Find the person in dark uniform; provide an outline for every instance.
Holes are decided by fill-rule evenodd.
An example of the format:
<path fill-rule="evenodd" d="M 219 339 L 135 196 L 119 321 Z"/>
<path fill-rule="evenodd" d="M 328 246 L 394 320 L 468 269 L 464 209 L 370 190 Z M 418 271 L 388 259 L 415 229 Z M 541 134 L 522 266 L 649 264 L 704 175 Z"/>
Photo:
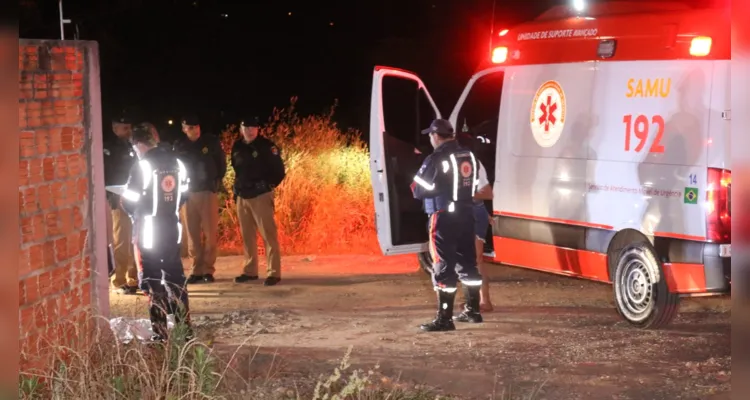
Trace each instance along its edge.
<path fill-rule="evenodd" d="M 265 245 L 267 264 L 265 286 L 273 286 L 281 280 L 281 259 L 275 219 L 274 190 L 285 178 L 285 168 L 279 147 L 269 139 L 259 135 L 259 121 L 257 117 L 252 116 L 242 120 L 240 124 L 241 138 L 234 143 L 231 154 L 231 164 L 235 172 L 234 194 L 237 206 L 237 213 L 244 244 L 245 259 L 242 274 L 235 278 L 235 282 L 242 283 L 258 279 L 257 233 L 259 231 Z"/>
<path fill-rule="evenodd" d="M 107 191 L 106 196 L 110 207 L 112 228 L 111 247 L 112 257 L 114 261 L 114 270 L 110 280 L 113 291 L 120 294 L 135 294 L 138 286 L 136 267 L 131 239 L 132 224 L 130 219 L 120 204 L 120 195 Z M 115 136 L 104 144 L 104 177 L 106 186 L 115 185 L 125 185 L 130 169 L 137 160 L 133 149 L 128 142 L 131 136 L 133 119 L 124 111 L 111 120 L 112 130 Z"/>
<path fill-rule="evenodd" d="M 190 195 L 185 206 L 185 222 L 187 226 L 189 255 L 192 260 L 192 272 L 187 281 L 191 284 L 209 282 L 214 282 L 215 263 L 217 256 L 218 225 L 219 213 L 217 193 L 221 185 L 227 169 L 226 157 L 222 149 L 219 138 L 201 131 L 199 120 L 193 116 L 188 116 L 182 120 L 182 129 L 186 136 L 175 141 L 173 148 L 188 169 L 188 175 L 190 179 Z"/>
<path fill-rule="evenodd" d="M 414 197 L 423 201 L 424 210 L 429 216 L 429 249 L 433 259 L 432 278 L 434 288 L 438 295 L 438 306 L 437 317 L 431 322 L 421 325 L 421 329 L 427 331 L 448 331 L 455 330 L 453 310 L 458 281 L 462 283 L 466 304 L 464 311 L 454 319 L 460 322 L 482 322 L 479 306 L 479 295 L 482 279 L 476 264 L 474 203 L 473 199 L 476 192 L 478 170 L 476 160 L 472 152 L 460 146 L 455 139 L 453 127 L 449 121 L 437 118 L 421 133 L 430 135 L 430 141 L 435 150 L 424 161 L 415 177 L 411 187 Z"/>
<path fill-rule="evenodd" d="M 168 144 L 159 144 L 158 134 L 151 124 L 141 124 L 134 129 L 130 141 L 139 159 L 138 163 L 132 166 L 122 198 L 123 207 L 133 219 L 133 239 L 138 267 L 139 285 L 141 289 L 149 298 L 149 311 L 155 340 L 165 340 L 167 336 L 167 314 L 173 314 L 177 323 L 184 322 L 189 325 L 189 312 L 188 295 L 185 286 L 186 280 L 180 254 L 180 247 L 182 228 L 179 222 L 179 208 L 187 199 L 189 186 L 186 168 Z"/>

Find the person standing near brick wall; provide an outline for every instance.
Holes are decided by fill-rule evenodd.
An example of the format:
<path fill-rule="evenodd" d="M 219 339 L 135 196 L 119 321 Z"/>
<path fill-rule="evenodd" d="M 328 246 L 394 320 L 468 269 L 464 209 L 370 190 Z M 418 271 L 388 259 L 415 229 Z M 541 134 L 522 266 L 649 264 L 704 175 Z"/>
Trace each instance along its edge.
<path fill-rule="evenodd" d="M 189 256 L 192 260 L 192 272 L 186 283 L 190 284 L 214 282 L 215 263 L 217 256 L 218 224 L 219 219 L 218 198 L 217 194 L 227 169 L 226 157 L 222 149 L 218 138 L 206 132 L 201 132 L 200 122 L 196 116 L 188 116 L 182 120 L 182 129 L 186 136 L 175 141 L 173 148 L 186 166 L 190 183 L 189 195 L 185 208 L 185 221 L 187 225 Z"/>
<path fill-rule="evenodd" d="M 111 211 L 113 236 L 112 237 L 112 247 L 115 264 L 115 270 L 111 280 L 113 291 L 120 294 L 135 294 L 138 287 L 137 273 L 132 242 L 132 228 L 131 219 L 122 208 L 119 195 L 108 191 L 107 198 Z M 135 121 L 126 112 L 122 112 L 111 120 L 111 128 L 114 133 L 114 138 L 108 140 L 104 145 L 104 163 L 105 185 L 126 185 L 130 169 L 138 159 L 128 141 L 132 133 L 132 125 Z"/>
<path fill-rule="evenodd" d="M 242 274 L 235 278 L 235 283 L 242 283 L 258 279 L 258 265 L 257 232 L 259 231 L 266 248 L 267 270 L 264 286 L 274 286 L 281 280 L 280 271 L 281 258 L 275 219 L 274 190 L 285 178 L 285 169 L 280 150 L 271 140 L 259 135 L 259 117 L 250 116 L 242 120 L 240 124 L 241 137 L 233 144 L 231 156 L 231 164 L 235 172 L 234 194 L 237 207 L 237 213 L 244 244 L 245 259 Z"/>
<path fill-rule="evenodd" d="M 190 324 L 188 295 L 185 285 L 186 280 L 180 255 L 181 229 L 179 222 L 178 211 L 188 193 L 189 187 L 187 169 L 168 143 L 160 143 L 157 130 L 152 124 L 145 123 L 134 127 L 130 141 L 140 161 L 130 169 L 127 184 L 122 196 L 123 207 L 135 222 L 133 232 L 140 287 L 149 299 L 149 311 L 154 335 L 151 340 L 162 341 L 167 340 L 168 332 L 167 314 L 174 315 L 176 323 L 185 323 L 189 329 L 188 336 L 192 335 Z"/>

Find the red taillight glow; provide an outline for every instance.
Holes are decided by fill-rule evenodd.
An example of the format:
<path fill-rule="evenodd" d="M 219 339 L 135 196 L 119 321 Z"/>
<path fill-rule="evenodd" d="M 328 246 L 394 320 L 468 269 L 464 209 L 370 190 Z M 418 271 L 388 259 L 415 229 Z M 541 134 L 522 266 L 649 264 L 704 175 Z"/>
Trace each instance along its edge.
<path fill-rule="evenodd" d="M 690 55 L 699 57 L 703 57 L 709 54 L 711 49 L 712 41 L 711 37 L 699 36 L 692 39 L 690 49 Z"/>
<path fill-rule="evenodd" d="M 712 242 L 726 244 L 731 243 L 731 205 L 730 201 L 731 187 L 731 171 L 713 168 L 708 168 L 708 183 L 706 192 L 707 200 L 707 239 Z"/>
<path fill-rule="evenodd" d="M 492 52 L 492 54 L 491 59 L 492 63 L 499 64 L 504 62 L 507 60 L 508 52 L 508 48 L 506 47 L 496 47 Z"/>

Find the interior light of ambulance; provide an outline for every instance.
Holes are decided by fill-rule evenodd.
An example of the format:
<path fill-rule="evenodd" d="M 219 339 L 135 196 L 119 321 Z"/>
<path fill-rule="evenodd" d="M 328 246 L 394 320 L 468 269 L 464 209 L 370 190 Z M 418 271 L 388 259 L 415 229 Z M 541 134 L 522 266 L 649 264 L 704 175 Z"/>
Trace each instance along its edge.
<path fill-rule="evenodd" d="M 699 36 L 692 39 L 690 49 L 690 55 L 694 56 L 699 57 L 707 56 L 710 52 L 712 43 L 711 37 Z"/>
<path fill-rule="evenodd" d="M 498 36 L 505 36 L 509 31 L 508 29 L 505 29 L 501 30 L 498 34 Z"/>
<path fill-rule="evenodd" d="M 496 47 L 492 52 L 492 54 L 491 59 L 492 63 L 498 64 L 502 63 L 506 61 L 508 56 L 508 48 L 503 46 L 504 47 Z"/>
<path fill-rule="evenodd" d="M 573 0 L 572 2 L 573 4 L 573 8 L 578 12 L 582 12 L 585 8 L 585 1 L 583 0 Z"/>
<path fill-rule="evenodd" d="M 713 168 L 709 168 L 708 171 L 707 191 L 706 195 L 707 205 L 706 209 L 707 215 L 707 237 L 709 241 L 724 244 L 731 243 L 731 213 L 730 206 L 731 172 L 727 170 Z"/>

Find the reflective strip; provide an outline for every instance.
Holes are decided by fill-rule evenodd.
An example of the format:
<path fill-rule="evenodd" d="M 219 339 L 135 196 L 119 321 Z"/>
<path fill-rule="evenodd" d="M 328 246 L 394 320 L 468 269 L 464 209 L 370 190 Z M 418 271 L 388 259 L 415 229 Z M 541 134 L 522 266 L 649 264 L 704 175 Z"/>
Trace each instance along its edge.
<path fill-rule="evenodd" d="M 136 202 L 140 199 L 141 195 L 141 194 L 138 193 L 128 189 L 126 189 L 122 194 L 122 196 L 126 199 L 130 201 Z"/>
<path fill-rule="evenodd" d="M 458 168 L 456 158 L 454 154 L 450 154 L 450 158 L 453 169 L 454 182 L 453 187 L 453 200 L 455 201 L 459 200 L 457 199 L 459 183 Z"/>
<path fill-rule="evenodd" d="M 448 161 L 444 160 L 442 161 L 443 173 L 447 173 L 450 167 Z"/>
<path fill-rule="evenodd" d="M 143 245 L 145 249 L 149 249 L 153 248 L 154 229 L 152 216 L 144 216 L 143 239 Z"/>
<path fill-rule="evenodd" d="M 187 192 L 188 190 L 188 184 L 189 180 L 187 176 L 187 170 L 181 160 L 177 159 L 178 165 L 178 173 L 180 188 L 179 192 Z M 178 198 L 178 204 L 179 202 L 179 196 Z"/>
<path fill-rule="evenodd" d="M 457 288 L 448 288 L 434 287 L 434 290 L 437 291 L 441 291 L 447 293 L 455 293 L 457 290 Z"/>
<path fill-rule="evenodd" d="M 142 173 L 143 181 L 143 189 L 145 190 L 148 186 L 150 182 L 152 174 L 153 174 L 153 170 L 150 164 L 147 160 L 142 160 L 138 162 Z"/>
<path fill-rule="evenodd" d="M 427 190 L 432 190 L 435 188 L 435 184 L 430 184 L 420 177 L 419 176 L 415 176 L 414 178 L 414 182 L 418 183 L 421 186 Z"/>
<path fill-rule="evenodd" d="M 455 204 L 456 203 L 453 202 L 449 203 L 448 208 L 448 212 L 454 212 L 455 210 Z"/>
<path fill-rule="evenodd" d="M 482 280 L 470 280 L 468 281 L 461 281 L 461 283 L 467 286 L 481 286 L 482 284 Z"/>
<path fill-rule="evenodd" d="M 182 226 L 180 222 L 177 222 L 178 234 L 178 238 L 177 243 L 179 244 L 181 243 L 182 235 Z"/>
<path fill-rule="evenodd" d="M 474 183 L 472 187 L 472 197 L 476 194 L 478 187 L 478 179 L 477 175 L 478 173 L 476 160 L 473 153 L 469 152 L 472 161 L 473 175 L 473 183 Z"/>

